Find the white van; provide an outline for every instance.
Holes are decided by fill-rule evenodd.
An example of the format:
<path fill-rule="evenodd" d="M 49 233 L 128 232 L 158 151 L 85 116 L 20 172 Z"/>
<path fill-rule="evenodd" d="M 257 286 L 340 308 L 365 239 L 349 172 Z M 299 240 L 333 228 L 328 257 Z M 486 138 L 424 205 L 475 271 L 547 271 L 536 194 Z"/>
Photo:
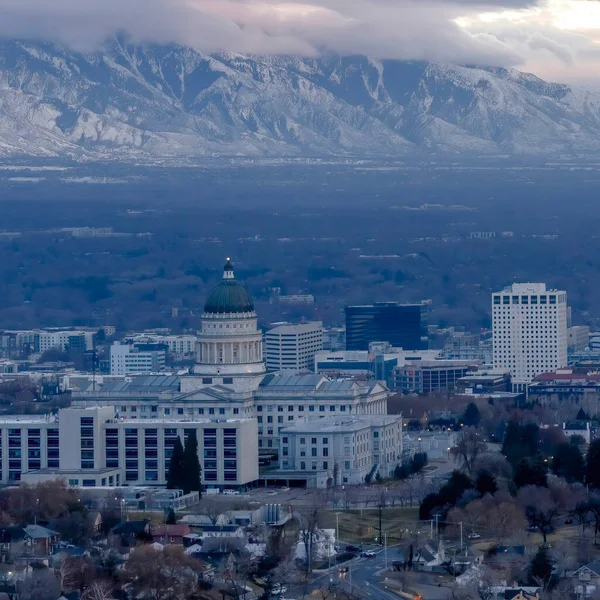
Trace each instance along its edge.
<path fill-rule="evenodd" d="M 238 490 L 230 489 L 224 489 L 223 491 L 223 495 L 240 495 L 240 493 Z"/>

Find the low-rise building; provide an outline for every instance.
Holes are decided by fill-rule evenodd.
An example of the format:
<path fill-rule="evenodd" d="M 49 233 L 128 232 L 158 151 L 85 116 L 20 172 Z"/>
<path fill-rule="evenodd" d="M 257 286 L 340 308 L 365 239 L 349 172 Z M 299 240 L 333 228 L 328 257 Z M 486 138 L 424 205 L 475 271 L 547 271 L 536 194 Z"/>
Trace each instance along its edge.
<path fill-rule="evenodd" d="M 394 369 L 395 389 L 407 393 L 429 394 L 442 390 L 452 390 L 456 389 L 458 381 L 472 371 L 476 371 L 479 363 L 471 361 L 434 360 L 436 361 L 414 361 Z"/>
<path fill-rule="evenodd" d="M 572 352 L 584 352 L 589 345 L 590 337 L 590 331 L 588 326 L 572 326 L 567 329 L 568 350 Z"/>
<path fill-rule="evenodd" d="M 165 485 L 171 456 L 176 439 L 183 441 L 193 432 L 198 440 L 200 462 L 202 469 L 202 483 L 209 488 L 243 488 L 258 480 L 258 444 L 256 418 L 211 420 L 197 418 L 127 419 L 118 417 L 113 406 L 104 407 L 62 409 L 56 417 L 8 416 L 0 417 L 0 436 L 2 452 L 1 483 L 11 483 L 22 481 L 33 483 L 60 478 L 72 486 L 88 488 L 107 486 Z"/>
<path fill-rule="evenodd" d="M 166 360 L 166 353 L 164 349 L 146 349 L 142 346 L 134 345 L 127 345 L 116 342 L 111 346 L 110 355 L 110 375 L 126 375 L 140 373 L 155 373 L 159 372 L 165 368 Z"/>
<path fill-rule="evenodd" d="M 355 485 L 364 483 L 366 478 L 375 478 L 378 473 L 383 477 L 389 477 L 402 459 L 402 416 L 376 416 L 308 418 L 299 420 L 290 427 L 284 428 L 280 433 L 280 469 L 283 478 L 288 471 L 306 477 L 307 486 L 321 488 L 344 484 Z"/>

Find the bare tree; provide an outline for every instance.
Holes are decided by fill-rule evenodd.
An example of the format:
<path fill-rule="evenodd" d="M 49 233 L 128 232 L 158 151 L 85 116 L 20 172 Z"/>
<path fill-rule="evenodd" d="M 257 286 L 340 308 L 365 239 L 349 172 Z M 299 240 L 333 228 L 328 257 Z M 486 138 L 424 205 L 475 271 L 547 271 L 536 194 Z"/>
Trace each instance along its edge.
<path fill-rule="evenodd" d="M 552 530 L 552 525 L 553 519 L 559 514 L 559 506 L 556 499 L 548 488 L 533 486 L 525 486 L 519 490 L 518 498 L 525 510 L 526 515 L 531 527 L 537 528 L 542 535 L 544 544 L 547 544 L 547 536 Z"/>
<path fill-rule="evenodd" d="M 312 573 L 312 564 L 313 546 L 315 539 L 315 534 L 318 527 L 319 516 L 324 506 L 323 498 L 319 493 L 315 493 L 312 497 L 312 503 L 301 510 L 299 509 L 294 515 L 299 524 L 301 540 L 304 544 L 306 560 L 306 569 L 307 573 Z"/>
<path fill-rule="evenodd" d="M 124 582 L 132 585 L 136 595 L 156 600 L 170 600 L 174 598 L 187 598 L 194 594 L 197 588 L 198 576 L 200 569 L 197 561 L 185 555 L 182 547 L 169 545 L 158 551 L 150 546 L 141 546 L 134 549 L 125 565 L 122 575 Z"/>
<path fill-rule="evenodd" d="M 475 427 L 468 427 L 463 432 L 460 440 L 456 446 L 451 451 L 456 461 L 461 463 L 464 468 L 470 473 L 472 473 L 477 460 L 480 457 L 487 451 L 487 446 L 483 440 L 482 434 Z"/>
<path fill-rule="evenodd" d="M 85 590 L 81 596 L 81 600 L 111 600 L 112 598 L 113 586 L 109 581 L 97 580 L 91 583 Z"/>
<path fill-rule="evenodd" d="M 61 587 L 58 579 L 52 570 L 36 570 L 28 577 L 18 584 L 19 600 L 56 600 L 59 596 L 61 592 Z"/>

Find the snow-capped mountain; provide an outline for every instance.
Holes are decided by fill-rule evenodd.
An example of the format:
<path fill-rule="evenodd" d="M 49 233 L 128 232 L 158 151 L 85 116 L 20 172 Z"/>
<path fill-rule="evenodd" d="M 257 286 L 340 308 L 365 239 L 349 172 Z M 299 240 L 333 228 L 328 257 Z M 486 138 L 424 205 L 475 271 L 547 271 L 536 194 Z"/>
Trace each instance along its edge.
<path fill-rule="evenodd" d="M 79 53 L 52 43 L 11 40 L 0 41 L 0 155 L 117 157 L 288 156 L 413 156 L 431 152 L 464 155 L 498 154 L 568 156 L 596 153 L 600 148 L 600 95 L 546 82 L 518 71 L 492 68 L 486 69 L 429 63 L 380 60 L 364 57 L 252 57 L 228 54 L 206 55 L 186 46 L 132 45 L 117 37 L 100 53 Z"/>

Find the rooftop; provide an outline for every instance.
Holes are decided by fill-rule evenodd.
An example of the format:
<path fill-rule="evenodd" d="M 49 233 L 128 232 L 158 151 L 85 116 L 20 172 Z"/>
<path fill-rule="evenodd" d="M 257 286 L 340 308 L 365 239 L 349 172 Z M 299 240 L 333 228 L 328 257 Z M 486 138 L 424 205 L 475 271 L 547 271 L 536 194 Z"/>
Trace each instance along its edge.
<path fill-rule="evenodd" d="M 380 427 L 390 425 L 397 422 L 401 419 L 401 415 L 378 416 L 372 415 L 362 415 L 358 417 L 342 417 L 306 418 L 300 419 L 293 424 L 280 430 L 284 433 L 317 433 L 334 432 L 357 431 L 370 427 Z"/>

